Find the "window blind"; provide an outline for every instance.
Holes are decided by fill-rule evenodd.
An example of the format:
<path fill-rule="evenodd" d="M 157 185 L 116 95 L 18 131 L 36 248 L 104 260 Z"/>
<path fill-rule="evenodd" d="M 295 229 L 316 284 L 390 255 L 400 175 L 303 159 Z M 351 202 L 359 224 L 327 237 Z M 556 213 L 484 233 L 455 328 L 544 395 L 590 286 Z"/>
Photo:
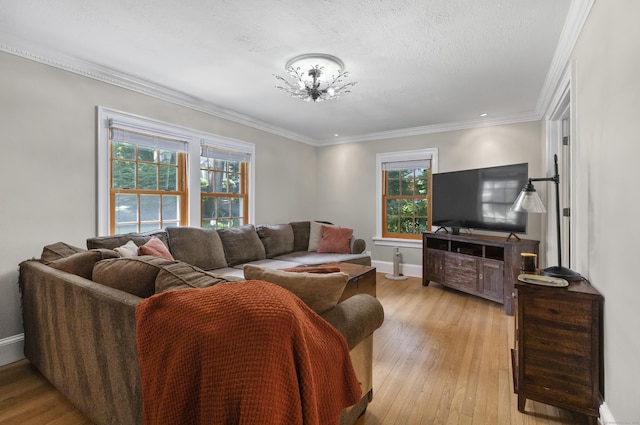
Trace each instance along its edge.
<path fill-rule="evenodd" d="M 214 148 L 207 146 L 201 146 L 201 156 L 203 157 L 222 160 L 244 162 L 250 162 L 251 154 L 245 152 L 231 151 Z"/>
<path fill-rule="evenodd" d="M 177 134 L 171 134 L 164 132 L 157 134 L 154 132 L 144 132 L 144 129 L 132 128 L 124 123 L 120 123 L 113 120 L 109 120 L 109 127 L 112 141 L 124 142 L 152 148 L 175 151 L 184 153 L 188 152 L 188 137 Z"/>
<path fill-rule="evenodd" d="M 393 170 L 418 169 L 426 169 L 430 168 L 431 164 L 431 159 L 410 160 L 400 161 L 382 162 L 382 170 L 386 171 Z"/>

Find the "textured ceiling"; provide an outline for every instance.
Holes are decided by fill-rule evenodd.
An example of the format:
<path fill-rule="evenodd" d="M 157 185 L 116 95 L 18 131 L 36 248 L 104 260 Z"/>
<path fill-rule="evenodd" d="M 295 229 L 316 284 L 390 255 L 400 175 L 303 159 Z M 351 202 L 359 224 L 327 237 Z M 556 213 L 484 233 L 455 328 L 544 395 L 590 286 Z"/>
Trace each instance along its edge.
<path fill-rule="evenodd" d="M 480 113 L 487 113 L 486 120 L 524 119 L 539 115 L 538 104 L 572 0 L 280 0 L 264 1 L 218 0 L 109 0 L 1 0 L 0 5 L 0 43 L 5 51 L 37 52 L 40 57 L 49 56 L 78 69 L 90 65 L 156 91 L 164 89 L 193 104 L 212 111 L 317 145 L 338 140 L 356 140 L 384 132 L 390 134 L 408 129 L 480 121 Z M 274 72 L 284 76 L 284 64 L 293 56 L 312 52 L 328 53 L 340 57 L 358 85 L 340 99 L 314 104 L 295 99 L 275 89 Z"/>

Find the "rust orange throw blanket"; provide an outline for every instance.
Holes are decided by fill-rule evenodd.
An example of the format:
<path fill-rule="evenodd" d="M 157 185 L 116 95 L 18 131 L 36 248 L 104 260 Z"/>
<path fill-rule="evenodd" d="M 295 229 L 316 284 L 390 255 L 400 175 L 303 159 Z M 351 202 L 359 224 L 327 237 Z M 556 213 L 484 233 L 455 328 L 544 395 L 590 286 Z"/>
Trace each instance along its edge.
<path fill-rule="evenodd" d="M 227 424 L 261 425 L 270 424 L 294 424 L 317 425 L 338 424 L 343 409 L 359 401 L 362 391 L 353 370 L 344 336 L 289 291 L 261 280 L 218 284 L 208 288 L 179 290 L 156 295 L 141 302 L 136 310 L 138 352 L 141 367 L 144 423 L 148 425 Z"/>

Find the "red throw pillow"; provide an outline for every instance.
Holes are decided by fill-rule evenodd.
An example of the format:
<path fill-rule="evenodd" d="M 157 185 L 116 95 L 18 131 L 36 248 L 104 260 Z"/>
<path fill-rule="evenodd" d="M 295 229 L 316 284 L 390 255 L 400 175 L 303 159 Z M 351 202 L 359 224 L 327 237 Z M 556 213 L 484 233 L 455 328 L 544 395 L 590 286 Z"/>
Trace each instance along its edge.
<path fill-rule="evenodd" d="M 150 255 L 159 257 L 171 260 L 175 260 L 171 254 L 166 246 L 158 237 L 152 236 L 150 240 L 143 245 L 139 247 L 138 251 L 138 255 Z"/>
<path fill-rule="evenodd" d="M 350 241 L 353 235 L 353 229 L 345 228 L 339 228 L 324 226 L 322 228 L 322 237 L 317 252 L 322 253 L 340 253 L 347 254 L 351 253 L 350 246 Z"/>
<path fill-rule="evenodd" d="M 290 272 L 309 273 L 326 274 L 339 272 L 341 271 L 339 267 L 327 266 L 301 266 L 303 267 L 285 268 L 280 270 Z"/>

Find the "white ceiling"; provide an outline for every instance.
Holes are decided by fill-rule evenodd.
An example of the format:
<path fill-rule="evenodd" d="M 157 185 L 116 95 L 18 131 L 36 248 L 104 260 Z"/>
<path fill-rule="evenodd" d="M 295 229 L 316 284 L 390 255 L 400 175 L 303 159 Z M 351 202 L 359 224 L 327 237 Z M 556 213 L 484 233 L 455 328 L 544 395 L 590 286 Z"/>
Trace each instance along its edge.
<path fill-rule="evenodd" d="M 476 125 L 539 119 L 559 55 L 553 56 L 564 37 L 563 25 L 572 19 L 572 0 L 171 0 L 1 0 L 0 5 L 0 49 L 180 103 L 308 143 L 318 145 Z M 310 104 L 290 97 L 275 88 L 274 72 L 285 77 L 284 64 L 293 56 L 314 51 L 339 56 L 358 85 L 340 99 Z"/>

